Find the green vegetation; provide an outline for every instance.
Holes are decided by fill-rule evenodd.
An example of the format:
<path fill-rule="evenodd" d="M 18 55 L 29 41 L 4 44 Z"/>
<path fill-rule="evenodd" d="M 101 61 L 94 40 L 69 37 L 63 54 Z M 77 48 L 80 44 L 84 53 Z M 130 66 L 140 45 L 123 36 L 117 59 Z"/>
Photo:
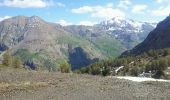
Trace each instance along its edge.
<path fill-rule="evenodd" d="M 142 73 L 144 72 L 149 73 L 151 70 L 152 76 L 152 77 L 157 78 L 164 78 L 168 79 L 170 75 L 165 73 L 170 73 L 170 71 L 168 68 L 170 65 L 170 48 L 165 48 L 167 49 L 151 50 L 140 55 L 134 56 L 125 56 L 120 58 L 112 59 L 107 60 L 98 62 L 94 64 L 90 65 L 86 68 L 79 69 L 80 73 L 88 73 L 93 75 L 97 75 L 99 74 L 104 76 L 111 75 L 115 75 L 115 73 L 114 73 L 117 68 L 121 66 L 124 66 L 124 68 L 120 69 L 116 74 L 119 75 L 126 75 L 137 76 Z"/>
<path fill-rule="evenodd" d="M 87 46 L 85 45 L 90 44 L 89 41 L 88 41 L 84 38 L 79 37 L 77 36 L 78 37 L 74 36 L 70 36 L 64 35 L 66 36 L 62 36 L 58 38 L 57 39 L 57 43 L 62 44 L 67 44 L 75 46 Z"/>
<path fill-rule="evenodd" d="M 34 53 L 29 51 L 30 50 L 25 49 L 21 49 L 19 50 L 13 55 L 18 56 L 23 60 L 21 61 L 25 63 L 24 64 L 28 66 L 32 69 L 34 70 L 37 69 L 35 70 L 40 69 L 38 70 L 43 69 L 51 71 L 56 71 L 58 69 L 57 66 L 55 59 L 53 59 L 48 56 L 46 52 L 42 51 Z M 41 65 L 41 69 L 40 67 Z"/>
<path fill-rule="evenodd" d="M 19 56 L 14 56 L 12 60 L 13 67 L 16 68 L 22 68 L 23 66 L 22 62 Z"/>
<path fill-rule="evenodd" d="M 3 53 L 3 59 L 2 64 L 6 66 L 11 66 L 12 64 L 12 55 L 11 57 L 10 53 L 8 49 L 5 53 L 4 55 Z"/>
<path fill-rule="evenodd" d="M 55 62 L 54 64 L 53 60 L 47 59 L 46 61 L 45 59 L 43 66 L 45 66 L 46 67 L 48 71 L 56 71 L 57 70 L 56 67 Z M 37 67 L 37 66 L 36 65 L 36 67 Z"/>
<path fill-rule="evenodd" d="M 70 73 L 71 71 L 71 65 L 66 61 L 65 61 L 61 64 L 60 65 L 60 71 L 63 73 Z"/>
<path fill-rule="evenodd" d="M 125 49 L 123 45 L 118 41 L 112 37 L 111 37 L 107 35 L 101 35 L 96 37 L 92 37 L 86 36 L 88 37 L 71 36 L 61 36 L 56 40 L 58 44 L 68 44 L 69 46 L 76 47 L 81 47 L 85 49 L 85 51 L 87 51 L 90 55 L 94 55 L 94 53 L 100 53 L 101 53 L 103 58 L 114 57 L 116 57 L 122 53 Z M 66 54 L 67 54 L 66 50 L 63 49 L 62 51 Z M 95 54 L 97 55 L 99 54 Z"/>
<path fill-rule="evenodd" d="M 83 73 L 81 74 L 86 73 L 94 75 L 101 75 L 106 76 L 111 75 L 115 75 L 114 71 L 112 71 L 112 67 L 106 62 L 108 61 L 103 61 L 105 60 L 101 61 L 97 63 L 92 64 L 86 67 L 81 68 L 80 70 L 76 70 L 75 72 L 79 73 Z"/>
<path fill-rule="evenodd" d="M 17 68 L 23 68 L 23 64 L 19 56 L 13 56 L 11 55 L 9 50 L 7 50 L 3 55 L 2 67 L 3 66 Z"/>
<path fill-rule="evenodd" d="M 67 47 L 68 45 L 68 48 L 61 48 L 62 53 L 66 55 L 67 57 L 68 53 L 68 49 L 72 49 L 78 47 L 84 48 L 82 49 L 89 54 L 90 58 L 96 58 L 96 56 L 101 55 L 103 56 L 102 57 L 101 59 L 105 57 L 105 55 L 103 55 L 102 54 L 100 50 L 92 43 L 86 38 L 85 38 L 78 36 L 73 35 L 75 36 L 70 35 L 72 36 L 68 35 L 63 35 L 65 36 L 61 36 L 56 39 L 56 43 L 61 45 L 65 45 Z"/>
<path fill-rule="evenodd" d="M 92 41 L 97 48 L 105 55 L 108 57 L 116 57 L 122 53 L 125 49 L 122 44 L 112 37 L 105 35 L 106 36 L 102 36 L 95 38 L 97 39 L 93 39 L 96 41 Z"/>

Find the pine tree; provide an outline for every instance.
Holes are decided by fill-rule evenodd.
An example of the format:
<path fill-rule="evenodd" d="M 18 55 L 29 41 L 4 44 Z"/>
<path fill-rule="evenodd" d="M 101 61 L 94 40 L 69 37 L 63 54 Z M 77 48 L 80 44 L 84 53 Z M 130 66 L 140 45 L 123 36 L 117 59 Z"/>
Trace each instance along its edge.
<path fill-rule="evenodd" d="M 3 62 L 2 60 L 3 65 L 7 66 L 11 66 L 12 64 L 12 55 L 11 57 L 10 53 L 8 49 L 5 54 L 3 56 Z"/>
<path fill-rule="evenodd" d="M 17 57 L 13 57 L 13 59 L 12 63 L 14 68 L 21 68 L 22 67 L 22 63 L 20 57 L 16 56 Z"/>
<path fill-rule="evenodd" d="M 93 75 L 97 75 L 101 74 L 101 68 L 96 64 L 92 66 L 91 67 L 90 73 Z"/>
<path fill-rule="evenodd" d="M 167 59 L 160 59 L 159 62 L 159 66 L 161 70 L 165 70 L 168 66 L 168 63 Z"/>
<path fill-rule="evenodd" d="M 138 76 L 138 67 L 132 67 L 134 68 L 130 69 L 130 75 L 134 76 Z"/>

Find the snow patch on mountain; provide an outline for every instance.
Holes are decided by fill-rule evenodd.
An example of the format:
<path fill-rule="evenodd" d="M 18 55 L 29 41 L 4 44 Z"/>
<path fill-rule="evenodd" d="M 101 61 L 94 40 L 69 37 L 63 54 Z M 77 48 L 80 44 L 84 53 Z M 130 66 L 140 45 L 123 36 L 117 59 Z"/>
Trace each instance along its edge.
<path fill-rule="evenodd" d="M 130 19 L 120 18 L 117 17 L 113 18 L 109 20 L 102 21 L 102 22 L 93 26 L 93 27 L 97 28 L 94 30 L 100 30 L 96 32 L 99 33 L 103 33 L 107 34 L 120 41 L 121 41 L 121 43 L 125 45 L 127 49 L 130 49 L 137 45 L 138 43 L 142 42 L 151 31 L 156 27 L 156 23 L 143 22 L 137 21 Z"/>
<path fill-rule="evenodd" d="M 138 33 L 140 29 L 141 31 L 144 24 L 148 24 L 147 23 L 135 21 L 130 19 L 126 19 L 112 18 L 114 19 L 107 20 L 100 23 L 101 26 L 105 27 L 105 29 L 109 31 L 120 30 L 123 28 L 123 29 L 127 29 L 136 31 L 136 29 Z M 153 27 L 153 24 L 152 25 Z"/>

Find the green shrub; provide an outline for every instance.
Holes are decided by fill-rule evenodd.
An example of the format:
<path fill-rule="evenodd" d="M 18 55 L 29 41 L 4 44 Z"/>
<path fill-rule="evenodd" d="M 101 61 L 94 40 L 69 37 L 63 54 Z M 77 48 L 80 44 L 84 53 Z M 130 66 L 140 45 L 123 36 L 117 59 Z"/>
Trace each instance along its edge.
<path fill-rule="evenodd" d="M 110 67 L 106 67 L 102 72 L 102 75 L 105 76 L 111 75 L 111 68 Z"/>
<path fill-rule="evenodd" d="M 22 68 L 23 66 L 21 60 L 19 56 L 15 56 L 14 58 L 13 56 L 12 63 L 13 67 L 16 68 Z"/>
<path fill-rule="evenodd" d="M 165 78 L 165 75 L 163 71 L 162 70 L 158 70 L 154 75 L 153 77 L 158 79 L 163 78 Z"/>
<path fill-rule="evenodd" d="M 134 67 L 130 69 L 130 75 L 134 76 L 138 76 L 139 72 L 138 74 L 138 68 L 136 67 Z"/>
<path fill-rule="evenodd" d="M 60 71 L 63 73 L 70 73 L 71 71 L 71 65 L 66 61 L 65 61 L 61 64 L 60 65 Z"/>
<path fill-rule="evenodd" d="M 91 69 L 89 70 L 92 75 L 100 75 L 101 73 L 101 68 L 97 66 L 91 66 Z"/>
<path fill-rule="evenodd" d="M 9 51 L 6 51 L 3 56 L 3 62 L 2 60 L 3 65 L 7 66 L 11 66 L 12 64 L 12 56 L 11 56 Z"/>

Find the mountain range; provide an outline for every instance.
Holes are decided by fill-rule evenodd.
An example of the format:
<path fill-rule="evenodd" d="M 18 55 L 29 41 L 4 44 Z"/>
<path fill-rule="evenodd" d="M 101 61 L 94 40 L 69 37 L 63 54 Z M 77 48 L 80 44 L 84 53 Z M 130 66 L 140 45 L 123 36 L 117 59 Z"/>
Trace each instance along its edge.
<path fill-rule="evenodd" d="M 74 25 L 66 26 L 62 26 L 58 24 L 52 23 L 47 22 L 37 16 L 28 17 L 24 16 L 17 16 L 1 21 L 0 24 L 0 50 L 3 51 L 7 49 L 7 48 L 11 51 L 13 55 L 17 55 L 21 57 L 23 61 L 26 65 L 34 67 L 35 66 L 44 66 L 45 69 L 51 67 L 56 70 L 55 66 L 57 66 L 66 59 L 72 65 L 72 69 L 76 69 L 80 67 L 86 66 L 99 60 L 110 57 L 116 57 L 120 55 L 124 51 L 132 48 L 137 44 L 144 40 L 148 33 L 154 29 L 156 24 L 155 23 L 139 22 L 133 20 L 127 19 L 114 18 L 110 20 L 104 21 L 98 24 L 91 26 Z"/>
<path fill-rule="evenodd" d="M 145 52 L 148 52 L 150 50 L 156 50 L 161 49 L 170 48 L 170 16 L 168 16 L 168 17 L 159 23 L 158 24 L 156 28 L 152 31 L 149 34 L 145 40 L 131 50 L 125 52 L 121 55 L 137 55 L 141 54 Z"/>

